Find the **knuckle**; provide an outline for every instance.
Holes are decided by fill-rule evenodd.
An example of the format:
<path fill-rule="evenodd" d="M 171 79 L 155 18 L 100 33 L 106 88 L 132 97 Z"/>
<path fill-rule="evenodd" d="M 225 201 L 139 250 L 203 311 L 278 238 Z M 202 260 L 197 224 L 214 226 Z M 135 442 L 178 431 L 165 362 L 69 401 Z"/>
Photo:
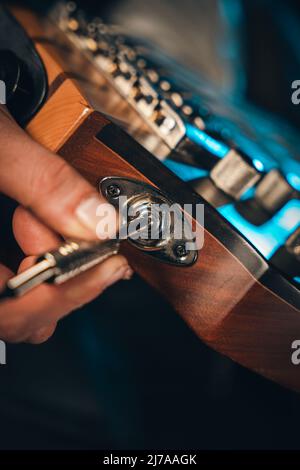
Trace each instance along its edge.
<path fill-rule="evenodd" d="M 73 171 L 69 165 L 65 161 L 59 157 L 53 154 L 53 159 L 47 159 L 47 165 L 43 164 L 39 167 L 33 172 L 31 184 L 32 192 L 32 202 L 40 201 L 38 203 L 43 203 L 45 198 L 52 196 L 72 177 Z"/>
<path fill-rule="evenodd" d="M 32 344 L 41 344 L 45 342 L 51 338 L 55 331 L 56 327 L 56 325 L 53 327 L 48 327 L 38 331 L 33 334 L 31 334 L 27 341 L 28 342 Z"/>

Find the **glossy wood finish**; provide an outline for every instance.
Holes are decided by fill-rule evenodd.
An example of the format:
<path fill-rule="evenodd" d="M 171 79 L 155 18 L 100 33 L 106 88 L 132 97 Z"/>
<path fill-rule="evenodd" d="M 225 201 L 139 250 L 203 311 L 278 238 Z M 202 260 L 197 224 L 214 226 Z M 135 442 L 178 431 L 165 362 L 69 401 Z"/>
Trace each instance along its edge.
<path fill-rule="evenodd" d="M 210 233 L 206 229 L 204 246 L 195 265 L 188 268 L 169 266 L 158 261 L 128 245 L 126 251 L 131 263 L 139 274 L 162 293 L 172 304 L 176 310 L 201 338 L 212 347 L 242 364 L 268 377 L 292 388 L 300 390 L 300 373 L 291 362 L 291 344 L 300 328 L 300 312 L 257 281 L 265 268 L 257 266 L 256 277 L 247 270 L 239 260 Z M 103 121 L 103 117 L 95 113 L 89 117 L 87 121 L 69 140 L 62 148 L 60 152 L 69 162 L 93 184 L 97 186 L 102 177 L 115 175 L 134 178 L 156 186 L 155 170 L 149 162 L 149 172 L 141 173 L 138 169 L 95 138 L 107 123 Z M 160 189 L 168 193 L 169 189 L 166 181 L 165 186 L 159 185 Z M 180 191 L 189 193 L 190 189 L 183 185 Z M 182 182 L 176 181 L 178 192 Z"/>
<path fill-rule="evenodd" d="M 195 265 L 185 268 L 166 265 L 127 245 L 125 250 L 130 262 L 139 274 L 162 293 L 197 334 L 209 345 L 247 367 L 271 379 L 296 390 L 300 390 L 300 370 L 291 363 L 291 344 L 300 334 L 300 311 L 261 283 L 260 279 L 268 272 L 268 265 L 245 243 L 239 241 L 239 250 L 243 252 L 241 256 L 237 255 L 238 251 L 232 243 L 232 250 L 213 229 L 214 224 L 210 223 L 212 229 L 206 227 L 204 246 Z M 34 18 L 19 11 L 16 15 L 33 37 L 40 37 L 35 43 L 48 71 L 50 91 L 56 84 L 43 108 L 30 123 L 27 130 L 35 139 L 59 153 L 96 187 L 103 176 L 126 176 L 158 186 L 178 203 L 193 202 L 203 202 L 191 189 L 173 175 L 158 161 L 131 140 L 132 156 L 124 155 L 121 144 L 119 151 L 114 151 L 115 141 L 103 141 L 106 130 L 111 126 L 110 121 L 101 114 L 97 112 L 77 83 L 67 75 L 68 66 L 59 65 L 59 47 L 40 40 L 42 33 L 39 29 L 39 23 Z M 211 220 L 217 221 L 230 236 L 230 229 L 207 204 L 207 213 Z M 248 264 L 241 261 L 243 257 L 254 261 Z M 124 136 L 120 130 L 119 136 L 121 143 Z M 59 80 L 63 73 L 65 79 Z"/>

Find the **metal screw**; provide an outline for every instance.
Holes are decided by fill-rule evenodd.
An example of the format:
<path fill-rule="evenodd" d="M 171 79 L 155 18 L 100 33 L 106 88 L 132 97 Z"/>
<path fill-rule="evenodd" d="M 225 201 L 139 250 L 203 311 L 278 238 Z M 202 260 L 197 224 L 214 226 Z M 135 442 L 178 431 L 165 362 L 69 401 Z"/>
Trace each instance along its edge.
<path fill-rule="evenodd" d="M 121 190 L 119 186 L 115 184 L 112 184 L 107 187 L 106 192 L 107 196 L 109 196 L 111 198 L 118 198 L 120 196 Z"/>
<path fill-rule="evenodd" d="M 175 248 L 175 255 L 179 258 L 183 258 L 187 256 L 187 251 L 184 245 L 177 245 Z"/>

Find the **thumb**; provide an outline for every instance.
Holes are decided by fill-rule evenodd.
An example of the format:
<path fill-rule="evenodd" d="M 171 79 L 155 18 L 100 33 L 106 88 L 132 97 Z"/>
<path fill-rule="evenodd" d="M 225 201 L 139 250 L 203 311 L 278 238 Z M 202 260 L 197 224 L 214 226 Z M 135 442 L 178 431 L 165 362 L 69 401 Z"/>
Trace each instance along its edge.
<path fill-rule="evenodd" d="M 106 238 L 113 235 L 116 230 L 116 210 L 103 199 L 92 186 L 61 158 L 46 149 L 32 139 L 14 122 L 5 115 L 0 112 L 0 191 L 11 197 L 32 211 L 42 221 L 57 232 L 68 237 L 89 239 Z M 101 210 L 101 215 L 105 216 L 106 225 L 101 224 L 106 233 L 96 233 L 97 226 L 99 219 L 96 214 L 100 204 L 106 204 L 105 211 Z"/>

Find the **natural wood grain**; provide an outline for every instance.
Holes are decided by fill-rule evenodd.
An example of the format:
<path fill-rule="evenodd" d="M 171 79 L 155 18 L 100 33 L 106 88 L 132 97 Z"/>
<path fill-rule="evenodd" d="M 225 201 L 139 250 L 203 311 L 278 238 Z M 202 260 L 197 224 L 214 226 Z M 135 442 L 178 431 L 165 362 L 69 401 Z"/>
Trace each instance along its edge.
<path fill-rule="evenodd" d="M 47 73 L 49 89 L 62 76 L 65 78 L 56 90 L 54 99 L 49 98 L 44 105 L 36 117 L 27 125 L 27 131 L 37 140 L 51 150 L 56 151 L 80 125 L 83 121 L 92 111 L 91 107 L 79 89 L 76 80 L 67 79 L 69 73 L 63 67 L 59 59 L 59 49 L 50 42 L 41 43 L 35 42 L 36 49 L 42 58 Z M 18 8 L 14 8 L 13 13 L 18 20 L 26 29 L 31 37 L 43 37 L 45 32 L 35 15 L 28 11 Z"/>
<path fill-rule="evenodd" d="M 242 264 L 235 256 L 207 231 L 205 231 L 205 242 L 195 265 L 187 268 L 177 267 L 164 264 L 128 245 L 125 251 L 132 265 L 141 276 L 163 294 L 191 327 L 204 341 L 215 349 L 249 368 L 258 372 L 267 377 L 296 390 L 300 390 L 300 375 L 291 361 L 291 344 L 300 328 L 300 312 L 261 284 Z M 104 176 L 118 176 L 129 177 L 152 184 L 151 172 L 142 174 L 124 159 L 94 137 L 108 122 L 95 112 L 78 130 L 63 147 L 60 152 L 67 160 L 96 187 Z M 163 191 L 169 188 L 159 187 Z"/>
<path fill-rule="evenodd" d="M 209 231 L 205 229 L 205 242 L 195 265 L 187 268 L 170 266 L 162 263 L 128 245 L 125 250 L 130 262 L 139 273 L 165 296 L 196 333 L 200 337 L 215 349 L 227 355 L 241 364 L 271 379 L 296 390 L 300 390 L 300 374 L 295 366 L 291 365 L 291 344 L 300 329 L 300 312 L 262 284 L 259 279 L 267 268 L 258 268 L 252 273 L 243 265 L 239 258 Z M 154 169 L 151 159 L 145 154 L 144 171 L 138 171 L 138 160 L 134 166 L 126 160 L 121 150 L 118 154 L 102 142 L 99 132 L 109 126 L 109 120 L 99 113 L 94 111 L 94 107 L 76 81 L 68 76 L 69 64 L 62 65 L 58 58 L 60 49 L 38 41 L 37 47 L 47 69 L 50 87 L 61 74 L 65 74 L 61 83 L 56 82 L 55 91 L 50 94 L 45 105 L 28 126 L 27 130 L 34 138 L 53 150 L 57 151 L 96 187 L 103 176 L 125 176 L 156 185 L 156 171 L 166 171 L 163 167 Z M 32 36 L 41 36 L 38 23 L 33 17 L 18 11 L 17 15 Z M 187 199 L 195 200 L 195 196 L 185 185 L 174 178 L 174 184 Z M 160 186 L 160 190 L 168 192 L 169 177 Z M 133 153 L 135 150 L 134 141 L 132 141 Z"/>

